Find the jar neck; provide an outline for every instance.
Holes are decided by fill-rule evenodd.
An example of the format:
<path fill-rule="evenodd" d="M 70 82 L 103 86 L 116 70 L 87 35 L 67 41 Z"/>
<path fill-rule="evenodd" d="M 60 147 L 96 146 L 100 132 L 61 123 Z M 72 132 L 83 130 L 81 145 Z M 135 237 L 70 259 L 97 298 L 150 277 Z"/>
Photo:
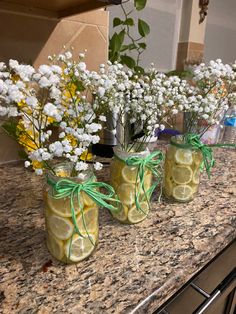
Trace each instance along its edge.
<path fill-rule="evenodd" d="M 139 152 L 131 151 L 127 151 L 129 152 L 122 150 L 123 149 L 119 146 L 117 146 L 113 148 L 114 153 L 114 157 L 116 157 L 124 161 L 128 158 L 131 157 L 141 157 L 139 158 L 147 157 L 150 153 L 150 152 L 147 147 L 145 150 Z"/>
<path fill-rule="evenodd" d="M 79 172 L 77 176 L 72 176 L 71 174 L 73 170 L 73 163 L 69 162 L 61 163 L 53 167 L 54 174 L 53 172 L 49 170 L 46 174 L 47 179 L 56 183 L 57 182 L 63 179 L 71 180 L 71 181 L 79 183 L 83 183 L 87 181 L 93 177 L 94 175 L 91 164 L 88 168 L 89 169 Z"/>
<path fill-rule="evenodd" d="M 187 149 L 196 150 L 196 148 L 191 145 L 191 144 L 186 141 L 186 134 L 182 134 L 184 135 L 178 135 L 171 137 L 170 142 L 171 145 L 174 146 L 178 148 Z"/>

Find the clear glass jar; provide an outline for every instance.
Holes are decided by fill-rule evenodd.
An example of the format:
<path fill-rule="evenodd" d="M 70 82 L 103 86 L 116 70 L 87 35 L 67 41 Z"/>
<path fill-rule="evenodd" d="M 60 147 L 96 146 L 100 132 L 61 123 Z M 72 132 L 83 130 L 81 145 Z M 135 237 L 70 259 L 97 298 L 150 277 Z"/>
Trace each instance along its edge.
<path fill-rule="evenodd" d="M 132 224 L 139 223 L 147 217 L 149 210 L 149 203 L 140 184 L 140 180 L 138 174 L 138 166 L 128 166 L 125 161 L 128 157 L 134 156 L 142 158 L 147 156 L 151 153 L 147 150 L 138 153 L 122 151 L 119 147 L 114 147 L 114 156 L 110 166 L 110 182 L 118 196 L 119 200 L 121 201 L 120 210 L 118 213 L 112 213 L 113 217 L 125 224 Z M 146 192 L 151 188 L 152 184 L 152 175 L 151 171 L 147 169 L 144 175 L 144 186 Z M 140 191 L 139 202 L 141 209 L 137 208 L 135 200 L 138 191 Z"/>
<path fill-rule="evenodd" d="M 202 154 L 199 149 L 195 149 L 191 146 L 185 143 L 184 136 L 180 135 L 171 138 L 171 143 L 168 148 L 166 153 L 164 171 L 164 193 L 166 197 L 179 202 L 188 202 L 194 199 L 198 191 L 200 180 L 200 169 L 202 162 Z M 179 144 L 182 146 L 180 147 L 176 146 Z"/>
<path fill-rule="evenodd" d="M 94 250 L 98 242 L 98 233 L 99 228 L 98 219 L 98 206 L 86 193 L 82 191 L 79 196 L 79 202 L 78 199 L 78 195 L 76 192 L 73 198 L 74 206 L 74 210 L 77 226 L 81 235 L 78 234 L 75 229 L 75 225 L 72 218 L 71 201 L 71 197 L 55 198 L 55 190 L 53 186 L 50 182 L 56 183 L 64 179 L 69 180 L 75 183 L 83 183 L 90 179 L 93 175 L 92 170 L 84 171 L 84 180 L 74 177 L 69 177 L 73 166 L 69 163 L 65 163 L 54 167 L 55 175 L 50 171 L 47 175 L 47 182 L 44 195 L 45 201 L 45 213 L 46 231 L 47 235 L 46 240 L 48 249 L 50 252 L 56 259 L 65 263 L 76 263 L 88 257 Z"/>

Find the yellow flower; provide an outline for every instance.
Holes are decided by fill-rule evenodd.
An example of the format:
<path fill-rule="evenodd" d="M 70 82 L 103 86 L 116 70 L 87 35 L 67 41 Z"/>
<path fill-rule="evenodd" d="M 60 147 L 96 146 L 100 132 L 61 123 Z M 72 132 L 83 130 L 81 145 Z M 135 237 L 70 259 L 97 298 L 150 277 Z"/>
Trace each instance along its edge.
<path fill-rule="evenodd" d="M 77 87 L 76 86 L 74 83 L 71 83 L 66 86 L 66 90 L 64 91 L 63 96 L 64 96 L 69 99 L 75 96 L 76 94 Z"/>
<path fill-rule="evenodd" d="M 34 170 L 36 169 L 40 169 L 44 168 L 43 165 L 43 163 L 36 160 L 33 160 L 32 162 L 32 166 Z"/>
<path fill-rule="evenodd" d="M 17 126 L 18 138 L 18 140 L 19 144 L 23 146 L 27 152 L 30 152 L 38 148 L 39 145 L 38 140 L 38 134 L 35 130 L 35 135 L 33 135 L 33 131 L 25 128 L 22 121 L 20 121 Z"/>
<path fill-rule="evenodd" d="M 67 139 L 70 143 L 72 147 L 76 147 L 78 142 L 77 141 L 77 140 L 74 136 L 70 135 L 66 135 L 65 139 Z"/>
<path fill-rule="evenodd" d="M 85 151 L 81 154 L 80 159 L 84 161 L 88 161 L 92 160 L 93 156 L 92 153 L 88 153 L 88 151 Z"/>

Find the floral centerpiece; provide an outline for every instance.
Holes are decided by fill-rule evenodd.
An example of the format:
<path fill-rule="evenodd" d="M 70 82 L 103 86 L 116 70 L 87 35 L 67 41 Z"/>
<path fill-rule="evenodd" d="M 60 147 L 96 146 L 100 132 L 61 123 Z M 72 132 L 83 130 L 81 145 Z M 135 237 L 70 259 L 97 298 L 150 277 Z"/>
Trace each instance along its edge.
<path fill-rule="evenodd" d="M 46 169 L 47 185 L 45 191 L 47 239 L 47 245 L 50 251 L 57 259 L 68 263 L 80 261 L 90 255 L 98 242 L 98 207 L 106 207 L 111 210 L 118 211 L 108 201 L 114 200 L 114 189 L 106 183 L 97 182 L 92 167 L 87 161 L 92 158 L 89 152 L 91 144 L 100 142 L 98 132 L 102 129 L 101 122 L 104 118 L 101 106 L 94 105 L 90 98 L 90 89 L 94 75 L 86 69 L 86 65 L 83 61 L 84 55 L 80 54 L 79 61 L 73 61 L 71 51 L 57 56 L 50 57 L 50 65 L 40 65 L 37 70 L 32 66 L 21 64 L 14 60 L 10 60 L 8 65 L 0 63 L 0 115 L 9 118 L 4 128 L 15 136 L 16 140 L 22 145 L 27 156 L 26 167 L 32 166 L 37 175 L 41 175 Z M 100 170 L 103 166 L 97 162 L 93 162 L 94 170 Z M 100 187 L 106 189 L 106 194 L 99 192 Z M 59 159 L 60 165 L 54 162 Z"/>
<path fill-rule="evenodd" d="M 131 224 L 139 222 L 146 218 L 150 207 L 150 198 L 157 185 L 161 182 L 161 164 L 163 157 L 161 152 L 157 151 L 150 153 L 147 147 L 146 140 L 153 134 L 153 130 L 157 128 L 164 129 L 164 124 L 168 119 L 179 112 L 178 108 L 183 100 L 179 90 L 182 90 L 187 83 L 175 76 L 169 77 L 162 73 L 158 73 L 156 69 L 152 67 L 146 71 L 145 75 L 138 75 L 134 72 L 130 70 L 126 70 L 121 64 L 116 63 L 114 64 L 108 63 L 108 67 L 101 66 L 99 75 L 96 79 L 98 83 L 94 92 L 94 104 L 101 105 L 105 108 L 108 116 L 112 117 L 113 124 L 112 129 L 116 136 L 117 141 L 119 145 L 114 148 L 114 156 L 111 166 L 111 183 L 115 190 L 121 202 L 121 211 L 118 213 L 113 213 L 113 216 L 123 223 L 127 223 Z"/>
<path fill-rule="evenodd" d="M 200 181 L 200 169 L 204 166 L 209 177 L 211 169 L 214 163 L 211 145 L 205 145 L 201 140 L 205 133 L 211 128 L 220 124 L 222 117 L 228 108 L 229 104 L 235 97 L 235 93 L 233 93 L 233 87 L 235 80 L 235 73 L 230 65 L 223 64 L 221 60 L 218 60 L 209 62 L 209 65 L 201 64 L 193 68 L 193 76 L 191 86 L 187 86 L 183 91 L 185 98 L 181 106 L 181 110 L 185 115 L 185 134 L 171 139 L 171 144 L 166 154 L 165 167 L 165 172 L 164 189 L 166 196 L 171 198 L 180 202 L 187 202 L 192 200 L 197 193 Z"/>

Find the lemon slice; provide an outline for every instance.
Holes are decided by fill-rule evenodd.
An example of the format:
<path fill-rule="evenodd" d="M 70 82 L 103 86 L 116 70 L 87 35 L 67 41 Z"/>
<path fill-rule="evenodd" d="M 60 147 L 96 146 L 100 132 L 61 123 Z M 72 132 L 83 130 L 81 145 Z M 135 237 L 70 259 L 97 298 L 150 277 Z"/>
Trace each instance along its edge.
<path fill-rule="evenodd" d="M 55 238 L 51 232 L 50 231 L 46 231 L 48 232 L 47 240 L 46 241 L 48 249 L 50 252 L 56 259 L 61 260 L 63 258 L 64 252 L 63 242 Z"/>
<path fill-rule="evenodd" d="M 193 192 L 192 193 L 194 194 L 198 192 L 199 184 L 191 184 L 191 187 Z"/>
<path fill-rule="evenodd" d="M 171 176 L 171 171 L 173 163 L 166 159 L 165 162 L 164 166 L 164 170 L 165 176 Z"/>
<path fill-rule="evenodd" d="M 63 218 L 59 216 L 53 214 L 47 218 L 48 224 L 49 227 L 51 232 L 52 232 L 55 237 L 61 240 L 65 240 L 71 237 L 72 234 L 74 229 L 74 226 L 71 221 L 67 218 Z"/>
<path fill-rule="evenodd" d="M 120 185 L 117 190 L 117 194 L 121 202 L 125 205 L 129 206 L 133 204 L 135 200 L 135 185 L 128 183 L 124 183 Z"/>
<path fill-rule="evenodd" d="M 136 223 L 140 222 L 146 218 L 148 214 L 149 210 L 149 207 L 147 202 L 141 202 L 140 205 L 142 209 L 145 212 L 143 212 L 140 210 L 135 206 L 134 206 L 129 210 L 128 215 L 128 220 L 132 223 Z"/>
<path fill-rule="evenodd" d="M 137 172 L 138 168 L 137 167 L 125 166 L 124 166 L 122 170 L 122 178 L 124 182 L 131 183 L 135 183 L 137 178 Z"/>
<path fill-rule="evenodd" d="M 164 190 L 166 195 L 166 196 L 170 197 L 172 194 L 173 185 L 170 179 L 169 178 L 165 178 Z"/>
<path fill-rule="evenodd" d="M 196 169 L 193 174 L 192 181 L 194 184 L 199 184 L 200 182 L 200 170 L 198 169 Z"/>
<path fill-rule="evenodd" d="M 83 237 L 76 234 L 75 234 L 72 239 L 67 240 L 65 247 L 65 253 L 68 259 L 69 258 L 72 262 L 77 262 L 81 261 L 86 258 L 91 254 L 95 247 L 94 245 L 96 241 L 97 237 L 93 234 L 85 235 Z"/>
<path fill-rule="evenodd" d="M 47 201 L 46 199 L 47 204 L 54 213 L 62 217 L 72 217 L 71 212 L 70 197 L 68 197 L 60 199 L 56 199 L 49 195 L 48 193 L 47 197 Z M 77 196 L 75 196 L 74 199 L 74 206 L 75 214 L 78 214 L 80 211 L 80 205 L 79 207 Z M 82 197 L 80 197 L 80 201 L 82 209 L 84 206 L 84 202 Z"/>
<path fill-rule="evenodd" d="M 179 185 L 173 188 L 173 197 L 177 200 L 182 201 L 186 201 L 190 199 L 191 199 L 193 192 L 192 188 L 190 186 L 186 185 Z"/>
<path fill-rule="evenodd" d="M 126 221 L 127 219 L 128 211 L 128 207 L 124 205 L 125 206 L 121 206 L 121 210 L 118 213 L 112 212 L 112 216 L 118 220 L 122 222 Z"/>
<path fill-rule="evenodd" d="M 90 233 L 92 232 L 96 232 L 98 228 L 98 208 L 95 208 L 91 207 L 85 210 L 84 211 L 84 221 L 83 223 L 83 218 L 81 212 L 78 216 L 77 220 L 76 220 L 78 228 L 81 233 L 86 233 L 86 230 Z M 86 225 L 86 229 L 85 230 L 85 227 Z M 85 222 L 85 226 L 84 224 Z"/>
<path fill-rule="evenodd" d="M 193 159 L 194 163 L 197 167 L 199 167 L 202 161 L 202 155 L 201 151 L 194 151 L 193 155 Z"/>
<path fill-rule="evenodd" d="M 148 172 L 144 174 L 144 185 L 146 189 L 146 190 L 150 188 L 152 184 L 152 180 L 153 176 L 152 173 Z"/>
<path fill-rule="evenodd" d="M 174 158 L 176 150 L 176 148 L 172 146 L 169 146 L 168 150 L 166 152 L 166 159 L 172 161 Z"/>
<path fill-rule="evenodd" d="M 192 175 L 193 175 L 192 169 L 188 166 L 178 165 L 179 166 L 174 166 L 172 170 L 172 176 L 175 183 L 180 184 L 185 184 L 189 183 L 192 179 Z"/>
<path fill-rule="evenodd" d="M 178 164 L 187 165 L 191 165 L 193 163 L 192 152 L 191 150 L 187 149 L 177 149 L 175 155 L 175 160 Z"/>
<path fill-rule="evenodd" d="M 89 207 L 97 206 L 96 205 L 96 203 L 90 198 L 88 194 L 82 191 L 81 193 L 83 200 L 84 206 Z"/>

